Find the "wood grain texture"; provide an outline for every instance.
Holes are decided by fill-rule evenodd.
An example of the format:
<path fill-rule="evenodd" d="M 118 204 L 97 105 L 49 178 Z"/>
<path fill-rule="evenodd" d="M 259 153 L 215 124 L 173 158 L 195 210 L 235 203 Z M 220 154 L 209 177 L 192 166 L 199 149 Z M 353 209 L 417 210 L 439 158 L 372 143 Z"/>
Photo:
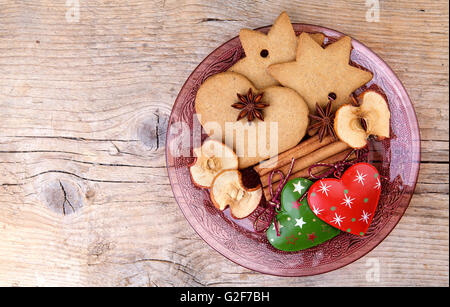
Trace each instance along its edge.
<path fill-rule="evenodd" d="M 80 0 L 79 21 L 76 11 L 63 0 L 39 1 L 0 0 L 0 286 L 248 286 L 366 286 L 448 286 L 448 242 L 449 164 L 448 1 L 401 0 L 397 1 L 380 1 L 380 22 L 366 22 L 366 1 L 325 0 L 321 1 L 216 1 L 184 0 L 146 1 Z M 173 198 L 165 166 L 164 150 L 165 132 L 172 105 L 185 80 L 202 59 L 218 46 L 236 35 L 241 27 L 253 28 L 271 24 L 282 10 L 286 10 L 293 21 L 321 25 L 344 32 L 361 41 L 383 58 L 399 76 L 411 97 L 418 117 L 422 140 L 422 164 L 416 192 L 404 217 L 385 241 L 363 258 L 337 271 L 306 278 L 285 278 L 262 275 L 236 265 L 213 250 L 192 230 Z M 367 274 L 373 263 L 380 265 L 380 279 L 375 280 Z"/>

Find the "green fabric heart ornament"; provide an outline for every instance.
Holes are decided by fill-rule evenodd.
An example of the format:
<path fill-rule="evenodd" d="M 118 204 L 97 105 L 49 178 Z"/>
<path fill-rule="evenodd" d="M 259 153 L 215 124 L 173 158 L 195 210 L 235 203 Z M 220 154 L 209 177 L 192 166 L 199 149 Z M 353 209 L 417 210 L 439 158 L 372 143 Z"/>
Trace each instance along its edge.
<path fill-rule="evenodd" d="M 311 209 L 307 201 L 307 197 L 300 201 L 301 197 L 308 191 L 313 182 L 307 179 L 301 178 L 296 178 L 287 182 L 281 193 L 281 207 L 275 219 L 278 225 L 280 236 L 278 236 L 273 221 L 266 233 L 268 239 L 272 246 L 280 250 L 293 252 L 306 249 L 320 244 L 338 235 L 340 231 L 324 222 L 315 215 L 319 212 L 313 212 L 314 208 Z"/>

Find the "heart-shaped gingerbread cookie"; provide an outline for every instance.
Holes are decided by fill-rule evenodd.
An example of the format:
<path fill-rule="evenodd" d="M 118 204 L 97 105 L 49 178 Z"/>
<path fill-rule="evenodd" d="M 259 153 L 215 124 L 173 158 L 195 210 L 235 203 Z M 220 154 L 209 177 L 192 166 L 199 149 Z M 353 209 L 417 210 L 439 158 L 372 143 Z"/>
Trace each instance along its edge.
<path fill-rule="evenodd" d="M 273 223 L 266 232 L 269 242 L 276 248 L 285 251 L 297 251 L 309 248 L 320 244 L 334 237 L 341 232 L 337 229 L 332 227 L 319 219 L 309 207 L 306 198 L 300 201 L 301 197 L 314 182 L 303 178 L 297 178 L 289 181 L 282 190 L 281 199 L 281 209 L 276 218 L 279 226 L 280 236 L 278 236 Z"/>
<path fill-rule="evenodd" d="M 341 179 L 322 179 L 314 183 L 311 187 L 308 194 L 308 202 L 310 207 L 317 215 L 321 219 L 325 222 L 339 229 L 356 235 L 363 236 L 369 227 L 375 212 L 379 199 L 381 191 L 381 183 L 379 173 L 375 167 L 367 163 L 359 163 L 352 166 L 342 175 Z"/>
<path fill-rule="evenodd" d="M 207 79 L 198 90 L 195 102 L 195 108 L 198 119 L 207 134 L 212 138 L 223 142 L 233 149 L 239 157 L 239 169 L 248 167 L 295 146 L 305 135 L 309 121 L 308 115 L 309 111 L 307 104 L 294 90 L 279 86 L 272 86 L 258 91 L 251 82 L 244 76 L 233 72 L 222 72 Z M 237 120 L 242 111 L 232 106 L 239 102 L 238 95 L 247 95 L 250 89 L 255 95 L 263 93 L 260 103 L 268 105 L 261 110 L 263 120 L 256 118 L 251 122 L 246 116 Z"/>

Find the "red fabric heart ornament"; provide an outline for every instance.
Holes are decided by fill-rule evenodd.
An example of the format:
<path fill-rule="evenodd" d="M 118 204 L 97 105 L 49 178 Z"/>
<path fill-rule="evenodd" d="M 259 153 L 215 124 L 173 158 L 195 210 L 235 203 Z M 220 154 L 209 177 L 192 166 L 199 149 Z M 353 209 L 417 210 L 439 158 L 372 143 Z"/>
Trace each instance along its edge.
<path fill-rule="evenodd" d="M 319 218 L 328 224 L 343 231 L 351 233 L 356 235 L 363 236 L 369 227 L 375 212 L 380 197 L 381 189 L 381 181 L 379 173 L 375 167 L 367 163 L 357 163 L 349 168 L 340 179 L 329 178 L 320 180 L 314 183 L 310 188 L 308 194 L 308 202 L 311 209 Z"/>

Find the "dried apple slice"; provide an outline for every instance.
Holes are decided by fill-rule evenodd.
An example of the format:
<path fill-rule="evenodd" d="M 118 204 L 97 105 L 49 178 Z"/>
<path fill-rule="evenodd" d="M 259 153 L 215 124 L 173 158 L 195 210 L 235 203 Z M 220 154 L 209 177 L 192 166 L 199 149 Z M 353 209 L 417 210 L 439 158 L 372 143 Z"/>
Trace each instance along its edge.
<path fill-rule="evenodd" d="M 366 121 L 367 125 L 367 130 L 366 130 L 369 135 L 374 135 L 381 139 L 388 138 L 390 135 L 390 113 L 387 102 L 382 95 L 374 91 L 366 91 L 360 95 L 360 107 L 361 117 Z"/>
<path fill-rule="evenodd" d="M 334 126 L 335 132 L 339 139 L 346 143 L 353 148 L 360 148 L 364 147 L 367 143 L 367 138 L 368 136 L 361 124 L 361 119 L 359 115 L 359 108 L 349 105 L 344 105 L 337 110 L 335 115 Z"/>
<path fill-rule="evenodd" d="M 346 143 L 353 148 L 363 148 L 367 143 L 367 138 L 371 135 L 377 136 L 379 140 L 390 137 L 390 112 L 386 101 L 383 96 L 375 91 L 370 90 L 363 93 L 359 96 L 360 106 L 345 105 L 339 108 L 335 114 L 334 127 L 336 133 L 339 139 Z M 362 118 L 366 123 L 367 128 L 365 130 L 361 123 Z"/>
<path fill-rule="evenodd" d="M 243 184 L 241 174 L 238 170 L 225 170 L 216 176 L 213 181 L 210 193 L 212 201 L 216 208 L 222 211 L 229 206 L 231 214 L 234 218 L 239 219 L 245 218 L 253 212 L 258 206 L 262 198 L 262 194 L 263 194 L 261 186 L 251 189 L 247 189 Z"/>
<path fill-rule="evenodd" d="M 238 158 L 231 148 L 216 140 L 208 139 L 203 143 L 201 147 L 194 149 L 195 161 L 190 167 L 190 171 L 192 179 L 195 185 L 202 188 L 209 188 L 211 185 L 215 176 L 223 170 L 234 169 L 238 169 Z"/>

